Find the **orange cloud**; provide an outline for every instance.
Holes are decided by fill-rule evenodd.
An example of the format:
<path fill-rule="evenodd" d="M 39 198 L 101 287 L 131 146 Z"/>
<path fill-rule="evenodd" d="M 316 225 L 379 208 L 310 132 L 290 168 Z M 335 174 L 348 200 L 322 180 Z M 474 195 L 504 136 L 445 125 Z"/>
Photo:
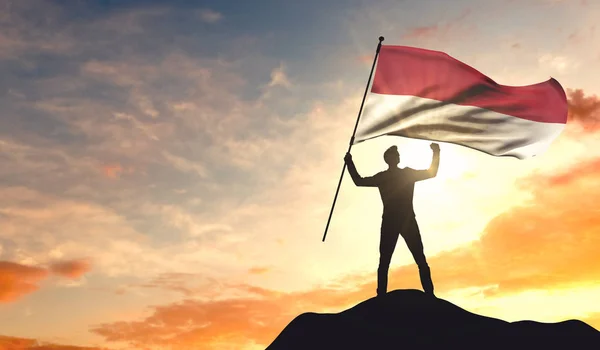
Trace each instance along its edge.
<path fill-rule="evenodd" d="M 561 186 L 568 185 L 582 177 L 594 177 L 594 175 L 600 173 L 600 158 L 598 159 L 594 159 L 582 164 L 572 171 L 567 172 L 551 176 L 543 177 L 541 179 L 535 178 L 536 182 L 541 180 L 545 185 L 552 186 Z M 533 176 L 530 180 L 531 181 L 523 182 L 533 186 Z"/>
<path fill-rule="evenodd" d="M 120 176 L 120 175 L 123 171 L 123 170 L 122 166 L 118 164 L 113 164 L 115 165 L 106 165 L 102 167 L 103 174 L 107 177 L 110 178 L 114 179 Z"/>
<path fill-rule="evenodd" d="M 37 340 L 33 339 L 23 338 L 4 336 L 0 336 L 0 350 L 103 350 L 102 348 L 92 347 L 84 347 L 63 345 L 51 344 L 52 343 L 43 344 Z"/>
<path fill-rule="evenodd" d="M 596 95 L 591 95 L 585 96 L 583 90 L 579 89 L 571 90 L 573 89 L 567 89 L 568 103 L 569 108 L 568 113 L 568 123 L 573 122 L 578 123 L 584 127 L 584 130 L 593 132 L 594 131 L 600 130 L 600 98 Z"/>
<path fill-rule="evenodd" d="M 68 278 L 73 279 L 77 279 L 79 278 L 91 269 L 91 263 L 87 260 L 81 259 L 79 260 L 62 261 L 55 263 L 50 266 L 50 270 L 55 274 Z"/>
<path fill-rule="evenodd" d="M 248 273 L 253 274 L 262 274 L 266 273 L 270 271 L 270 268 L 266 267 L 253 267 L 248 270 Z"/>
<path fill-rule="evenodd" d="M 133 173 L 133 168 L 129 167 L 130 168 L 123 168 L 123 166 L 119 164 L 107 164 L 109 165 L 104 165 L 102 168 L 102 174 L 108 178 L 115 179 L 119 177 L 124 173 L 129 174 Z"/>
<path fill-rule="evenodd" d="M 354 289 L 347 287 L 341 289 L 329 287 L 294 293 L 281 293 L 251 286 L 235 286 L 239 290 L 251 294 L 246 298 L 205 301 L 191 300 L 155 307 L 152 315 L 140 321 L 102 324 L 91 329 L 92 332 L 104 337 L 108 341 L 128 343 L 132 348 L 142 348 L 151 344 L 166 349 L 199 348 L 206 349 L 241 348 L 245 345 L 258 344 L 265 346 L 271 342 L 286 324 L 299 314 L 311 310 L 334 309 L 338 311 L 356 302 L 374 296 L 370 289 L 358 287 Z"/>
<path fill-rule="evenodd" d="M 13 302 L 28 294 L 35 292 L 40 288 L 39 283 L 46 279 L 52 273 L 68 278 L 77 279 L 90 270 L 90 264 L 84 260 L 61 261 L 51 265 L 49 269 L 41 267 L 28 266 L 8 261 L 0 261 L 0 303 L 4 303 Z"/>
<path fill-rule="evenodd" d="M 39 289 L 38 283 L 45 279 L 48 275 L 48 271 L 42 268 L 28 266 L 6 261 L 0 261 L 0 303 L 12 302 Z"/>

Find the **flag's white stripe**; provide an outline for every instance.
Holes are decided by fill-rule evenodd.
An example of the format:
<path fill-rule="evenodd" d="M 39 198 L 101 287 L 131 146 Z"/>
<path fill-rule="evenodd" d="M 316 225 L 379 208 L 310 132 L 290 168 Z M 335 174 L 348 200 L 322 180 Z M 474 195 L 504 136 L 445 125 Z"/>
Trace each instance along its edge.
<path fill-rule="evenodd" d="M 563 129 L 565 124 L 536 122 L 492 111 L 478 107 L 456 105 L 419 97 L 370 93 L 366 102 L 356 134 L 355 144 L 368 139 L 384 135 L 394 135 L 459 144 L 498 156 L 514 156 L 518 158 L 527 158 L 543 153 Z"/>

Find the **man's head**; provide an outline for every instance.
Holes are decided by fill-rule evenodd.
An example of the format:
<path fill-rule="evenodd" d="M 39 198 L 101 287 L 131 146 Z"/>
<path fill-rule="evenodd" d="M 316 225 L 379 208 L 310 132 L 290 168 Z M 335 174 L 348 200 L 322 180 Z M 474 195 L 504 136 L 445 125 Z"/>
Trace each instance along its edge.
<path fill-rule="evenodd" d="M 385 161 L 390 167 L 397 166 L 399 163 L 399 153 L 397 147 L 398 146 L 392 146 L 385 151 L 383 156 Z"/>

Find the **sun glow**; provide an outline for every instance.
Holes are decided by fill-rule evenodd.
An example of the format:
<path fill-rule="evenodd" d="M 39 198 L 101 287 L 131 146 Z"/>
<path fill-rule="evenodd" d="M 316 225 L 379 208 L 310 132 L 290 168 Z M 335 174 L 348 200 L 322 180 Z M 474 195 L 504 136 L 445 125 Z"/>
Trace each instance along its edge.
<path fill-rule="evenodd" d="M 400 156 L 400 168 L 408 167 L 421 170 L 429 168 L 432 161 L 433 153 L 430 147 L 432 141 L 416 139 L 403 138 L 395 136 L 393 137 L 385 137 L 373 139 L 368 145 L 361 145 L 352 150 L 353 157 L 362 176 L 369 176 L 383 170 L 387 167 L 383 159 L 383 152 L 389 147 L 397 145 Z M 476 167 L 475 151 L 462 146 L 439 142 L 440 146 L 440 164 L 436 178 L 444 180 L 461 178 L 471 170 Z"/>
<path fill-rule="evenodd" d="M 438 171 L 437 177 L 445 179 L 461 177 L 469 168 L 470 163 L 466 152 L 459 146 L 440 143 L 440 165 Z M 405 166 L 417 169 L 427 169 L 431 163 L 433 154 L 430 147 L 431 141 L 417 140 L 411 140 L 400 148 L 399 146 L 401 163 L 400 166 L 405 168 Z"/>

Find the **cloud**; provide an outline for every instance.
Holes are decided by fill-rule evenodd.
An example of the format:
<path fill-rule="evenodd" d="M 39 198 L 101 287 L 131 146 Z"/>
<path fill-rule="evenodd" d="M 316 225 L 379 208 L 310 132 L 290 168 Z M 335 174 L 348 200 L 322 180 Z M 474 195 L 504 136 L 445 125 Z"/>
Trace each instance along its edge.
<path fill-rule="evenodd" d="M 577 61 L 569 57 L 551 54 L 545 54 L 540 56 L 538 60 L 540 66 L 544 69 L 557 71 L 558 73 L 563 74 L 575 70 L 579 67 L 580 63 Z"/>
<path fill-rule="evenodd" d="M 223 15 L 220 13 L 210 9 L 203 9 L 199 11 L 198 15 L 201 20 L 207 23 L 215 23 L 220 21 L 223 19 Z"/>
<path fill-rule="evenodd" d="M 233 231 L 231 226 L 224 224 L 211 222 L 198 215 L 196 215 L 179 207 L 171 205 L 166 205 L 162 207 L 163 220 L 174 227 L 179 229 L 186 234 L 186 236 L 191 237 L 214 236 L 218 234 L 225 234 Z"/>
<path fill-rule="evenodd" d="M 102 86 L 102 96 L 94 95 L 94 88 L 84 97 L 60 91 L 61 96 L 38 100 L 35 113 L 46 115 L 44 120 L 59 121 L 69 132 L 66 142 L 61 137 L 45 138 L 46 133 L 22 132 L 0 139 L 0 156 L 9 158 L 0 171 L 5 178 L 14 179 L 10 188 L 0 188 L 0 193 L 12 192 L 5 201 L 8 209 L 4 237 L 41 262 L 48 251 L 77 252 L 84 251 L 95 260 L 97 272 L 101 274 L 131 274 L 137 277 L 139 269 L 152 275 L 173 265 L 187 264 L 191 270 L 202 258 L 203 248 L 195 248 L 186 240 L 191 237 L 215 244 L 205 256 L 216 262 L 219 249 L 217 233 L 229 230 L 209 217 L 237 194 L 231 188 L 248 190 L 245 183 L 248 174 L 235 174 L 237 160 L 258 158 L 262 155 L 247 140 L 248 125 L 258 119 L 247 115 L 262 115 L 261 124 L 277 117 L 272 111 L 261 110 L 238 97 L 236 89 L 243 85 L 243 80 L 231 63 L 220 60 L 199 60 L 184 52 L 176 51 L 158 59 L 140 54 L 82 62 L 76 76 L 64 78 L 76 86 Z M 198 183 L 197 178 L 206 179 L 209 173 L 205 164 L 216 162 L 218 170 L 233 182 L 233 186 L 220 186 L 220 179 Z M 172 233 L 162 228 L 165 223 L 175 225 L 185 238 L 168 246 L 159 241 Z M 126 177 L 120 183 L 99 181 L 98 175 L 115 178 L 131 172 L 135 166 L 137 177 Z M 234 142 L 249 143 L 245 154 L 229 148 Z M 163 197 L 162 190 L 186 188 L 186 193 Z M 18 191 L 30 192 L 24 197 L 32 197 L 32 201 L 21 201 Z M 173 252 L 183 252 L 183 258 L 172 259 Z M 144 253 L 141 259 L 123 251 Z M 8 247 L 5 253 L 15 255 L 15 249 Z M 261 127 L 251 136 L 260 138 Z M 31 203 L 44 203 L 47 207 L 39 208 Z M 20 116 L 29 113 L 27 109 L 18 111 Z M 186 106 L 174 111 L 168 106 Z"/>
<path fill-rule="evenodd" d="M 123 36 L 136 35 L 147 33 L 149 24 L 157 22 L 162 17 L 170 12 L 170 8 L 152 5 L 149 6 L 126 9 L 120 9 L 120 11 L 116 11 L 110 16 L 103 16 L 85 24 L 89 29 L 96 32 L 105 33 L 118 33 Z"/>
<path fill-rule="evenodd" d="M 7 261 L 0 261 L 0 303 L 6 303 L 15 301 L 39 289 L 39 283 L 45 279 L 48 275 L 48 271 L 43 268 L 27 266 Z"/>
<path fill-rule="evenodd" d="M 564 186 L 573 184 L 583 177 L 593 178 L 596 174 L 600 173 L 600 158 L 589 160 L 579 165 L 570 171 L 562 172 L 564 173 L 549 176 L 541 177 L 541 179 L 533 177 L 523 182 L 531 186 L 535 186 L 533 182 L 538 182 L 538 187 L 540 182 L 545 185 L 550 186 L 554 188 L 558 186 Z"/>
<path fill-rule="evenodd" d="M 438 23 L 431 25 L 421 26 L 410 28 L 407 31 L 402 37 L 403 39 L 408 40 L 439 39 L 446 38 L 451 34 L 455 34 L 456 31 L 463 31 L 467 27 L 465 19 L 468 17 L 471 12 L 468 8 L 454 19 L 449 21 L 444 24 Z"/>
<path fill-rule="evenodd" d="M 405 39 L 414 39 L 429 38 L 433 37 L 450 28 L 450 25 L 446 25 L 441 28 L 437 23 L 436 25 L 426 26 L 415 27 L 410 29 L 403 37 Z"/>
<path fill-rule="evenodd" d="M 249 274 L 253 274 L 258 275 L 268 273 L 272 269 L 268 267 L 253 267 L 252 269 L 251 267 L 248 271 Z"/>
<path fill-rule="evenodd" d="M 74 49 L 75 41 L 69 36 L 64 33 L 51 30 L 49 29 L 56 29 L 54 19 L 60 16 L 62 12 L 61 7 L 51 3 L 37 4 L 36 8 L 45 14 L 47 20 L 36 22 L 31 20 L 37 16 L 26 11 L 29 5 L 22 2 L 5 2 L 1 4 L 3 16 L 0 19 L 3 27 L 0 33 L 0 60 L 30 57 L 31 54 L 57 54 Z M 36 25 L 30 25 L 33 21 Z"/>
<path fill-rule="evenodd" d="M 600 129 L 600 98 L 596 95 L 585 95 L 584 91 L 580 89 L 567 89 L 568 101 L 569 109 L 568 122 L 575 122 L 582 126 L 585 131 L 594 132 Z"/>
<path fill-rule="evenodd" d="M 108 349 L 97 347 L 87 347 L 79 346 L 61 345 L 47 342 L 43 342 L 36 339 L 15 337 L 5 336 L 0 335 L 0 350 L 106 350 Z"/>
<path fill-rule="evenodd" d="M 117 165 L 105 165 L 102 169 L 105 176 L 109 178 L 117 178 L 121 173 L 123 169 L 119 164 L 115 164 Z"/>
<path fill-rule="evenodd" d="M 362 56 L 358 56 L 357 59 L 358 61 L 364 64 L 372 64 L 374 58 L 373 55 L 360 55 Z"/>
<path fill-rule="evenodd" d="M 155 344 L 167 349 L 198 347 L 205 349 L 237 348 L 242 349 L 246 346 L 264 346 L 272 341 L 285 325 L 300 313 L 307 309 L 322 308 L 338 309 L 355 300 L 366 297 L 366 293 L 361 290 L 350 291 L 327 288 L 296 293 L 280 293 L 256 287 L 240 285 L 235 288 L 245 293 L 245 297 L 227 299 L 202 301 L 190 299 L 175 303 L 154 307 L 150 316 L 140 321 L 107 323 L 94 326 L 91 331 L 103 337 L 110 342 L 125 342 L 134 347 L 142 347 Z"/>
<path fill-rule="evenodd" d="M 154 133 L 150 127 L 149 127 L 145 124 L 141 122 L 135 117 L 133 115 L 129 115 L 124 113 L 115 113 L 114 116 L 117 120 L 124 119 L 122 120 L 127 120 L 131 122 L 133 126 L 141 131 L 150 139 L 156 141 L 160 140 L 159 139 Z"/>
<path fill-rule="evenodd" d="M 191 273 L 164 273 L 147 282 L 128 286 L 128 288 L 146 288 L 167 290 L 182 294 L 186 297 L 190 297 L 198 294 L 202 289 L 202 284 L 197 283 L 204 280 L 202 275 Z M 216 283 L 217 281 L 211 279 L 207 279 L 212 283 Z M 196 281 L 196 284 L 192 283 Z"/>
<path fill-rule="evenodd" d="M 32 257 L 27 263 L 43 263 L 51 252 L 68 256 L 82 252 L 93 259 L 97 275 L 127 275 L 139 277 L 176 269 L 195 269 L 198 264 L 214 270 L 223 262 L 226 272 L 235 264 L 230 255 L 241 255 L 239 245 L 246 231 L 233 229 L 223 223 L 224 212 L 233 211 L 241 192 L 249 196 L 268 184 L 262 172 L 275 179 L 281 172 L 292 149 L 277 148 L 297 122 L 291 118 L 287 120 L 270 105 L 258 106 L 257 99 L 247 98 L 248 89 L 243 66 L 235 59 L 212 59 L 189 48 L 156 49 L 167 46 L 159 40 L 146 48 L 141 40 L 123 50 L 118 47 L 133 38 L 151 37 L 150 19 L 164 25 L 164 9 L 127 12 L 118 18 L 94 17 L 88 23 L 98 31 L 89 34 L 77 23 L 71 23 L 65 34 L 75 34 L 75 28 L 85 32 L 89 40 L 77 41 L 73 51 L 63 52 L 60 61 L 69 69 L 58 69 L 46 60 L 32 59 L 40 71 L 51 72 L 20 80 L 4 106 L 13 113 L 2 119 L 9 127 L 0 126 L 1 177 L 7 179 L 8 186 L 0 187 L 3 228 L 0 239 L 7 241 L 2 255 L 18 262 L 25 255 Z M 288 86 L 289 81 L 282 65 L 268 73 L 275 63 L 258 56 L 255 62 L 243 61 L 253 67 L 266 67 L 257 86 L 272 83 L 272 87 Z M 113 35 L 119 18 L 130 23 L 121 35 Z M 258 170 L 255 166 L 260 160 L 273 165 Z M 107 48 L 106 55 L 95 54 L 99 48 Z M 175 193 L 174 189 L 185 189 L 185 193 Z M 121 179 L 107 182 L 102 178 Z M 157 55 L 147 50 L 161 51 Z M 236 249 L 231 254 L 225 248 Z"/>
<path fill-rule="evenodd" d="M 162 154 L 165 159 L 178 170 L 185 172 L 192 172 L 197 174 L 201 178 L 205 178 L 208 176 L 208 172 L 204 166 L 198 162 L 191 161 L 181 157 L 174 155 L 167 151 L 163 151 Z"/>
<path fill-rule="evenodd" d="M 94 266 L 100 273 L 109 275 L 127 273 L 132 269 L 148 271 L 158 264 L 149 262 L 157 258 L 151 247 L 147 247 L 143 256 L 134 256 L 141 249 L 143 236 L 128 224 L 126 219 L 115 211 L 87 201 L 62 198 L 21 187 L 0 188 L 0 215 L 2 215 L 2 230 L 0 236 L 3 242 L 3 258 L 38 265 L 47 263 L 51 259 L 73 256 L 84 256 L 94 261 Z M 74 262 L 69 266 L 74 274 L 86 265 L 81 262 Z"/>
<path fill-rule="evenodd" d="M 91 266 L 86 260 L 71 260 L 69 261 L 59 261 L 51 264 L 49 268 L 36 266 L 31 266 L 8 261 L 0 261 L 0 303 L 7 303 L 16 301 L 27 295 L 37 291 L 40 287 L 40 283 L 44 281 L 50 274 L 54 274 L 63 277 L 71 279 L 78 279 L 90 270 Z"/>
<path fill-rule="evenodd" d="M 34 173 L 53 174 L 61 171 L 63 175 L 70 173 L 86 173 L 86 175 L 98 175 L 98 169 L 102 167 L 99 162 L 89 158 L 77 158 L 71 153 L 59 148 L 39 146 L 35 145 L 40 140 L 34 137 L 29 140 L 32 144 L 26 143 L 7 135 L 7 136 L 0 135 L 0 157 L 2 157 L 4 167 L 0 168 L 0 173 L 3 177 L 10 178 L 20 178 L 21 180 Z"/>
<path fill-rule="evenodd" d="M 190 348 L 217 349 L 225 348 L 248 349 L 267 346 L 291 320 L 301 313 L 309 312 L 336 313 L 374 296 L 375 290 L 372 275 L 356 274 L 337 279 L 326 285 L 303 291 L 285 293 L 248 285 L 227 285 L 228 291 L 237 290 L 239 295 L 225 298 L 222 294 L 211 298 L 194 299 L 190 293 L 185 300 L 163 305 L 151 307 L 149 315 L 135 321 L 121 321 L 99 324 L 91 327 L 90 331 L 102 337 L 108 342 L 122 342 L 132 347 L 143 347 L 153 345 L 166 349 Z M 539 319 L 532 310 L 525 311 L 526 319 Z M 547 317 L 543 320 L 551 322 L 564 319 L 554 315 L 552 320 Z M 585 320 L 596 326 L 593 315 Z M 477 299 L 477 292 L 472 292 L 471 299 Z M 478 312 L 476 307 L 466 307 L 473 312 Z M 488 304 L 495 305 L 494 300 L 488 300 Z M 544 298 L 545 304 L 553 300 Z M 452 298 L 446 298 L 452 302 L 457 302 Z"/>
<path fill-rule="evenodd" d="M 226 155 L 218 154 L 225 143 L 241 139 L 240 134 L 247 134 L 249 124 L 256 120 L 247 116 L 261 114 L 264 122 L 272 112 L 259 111 L 253 102 L 242 101 L 236 91 L 245 84 L 236 67 L 231 63 L 221 60 L 204 59 L 200 61 L 178 50 L 157 61 L 141 56 L 134 56 L 118 61 L 91 61 L 84 64 L 82 71 L 84 76 L 112 86 L 116 90 L 123 89 L 130 95 L 128 107 L 120 109 L 128 112 L 106 110 L 106 105 L 97 108 L 115 116 L 115 123 L 109 123 L 97 113 L 91 114 L 84 112 L 70 119 L 69 123 L 86 135 L 101 142 L 96 149 L 125 156 L 135 163 L 157 163 L 156 153 L 161 153 L 169 166 L 174 166 L 181 171 L 192 171 L 203 177 L 207 176 L 206 167 L 202 163 L 213 157 L 221 162 L 228 162 L 231 158 Z M 141 133 L 132 134 L 132 126 Z M 71 103 L 81 104 L 82 100 L 78 99 Z M 168 88 L 164 87 L 164 81 L 169 81 Z M 189 151 L 191 145 L 195 148 L 195 152 Z M 91 106 L 87 108 L 81 110 L 90 110 Z"/>
<path fill-rule="evenodd" d="M 292 86 L 285 72 L 285 68 L 282 62 L 277 68 L 273 69 L 270 76 L 271 78 L 267 86 L 270 87 L 280 86 L 288 88 Z"/>
<path fill-rule="evenodd" d="M 89 260 L 83 259 L 75 259 L 77 260 L 64 261 L 56 262 L 50 265 L 50 269 L 53 273 L 67 278 L 74 279 L 78 279 L 86 273 L 91 270 L 91 264 Z"/>

